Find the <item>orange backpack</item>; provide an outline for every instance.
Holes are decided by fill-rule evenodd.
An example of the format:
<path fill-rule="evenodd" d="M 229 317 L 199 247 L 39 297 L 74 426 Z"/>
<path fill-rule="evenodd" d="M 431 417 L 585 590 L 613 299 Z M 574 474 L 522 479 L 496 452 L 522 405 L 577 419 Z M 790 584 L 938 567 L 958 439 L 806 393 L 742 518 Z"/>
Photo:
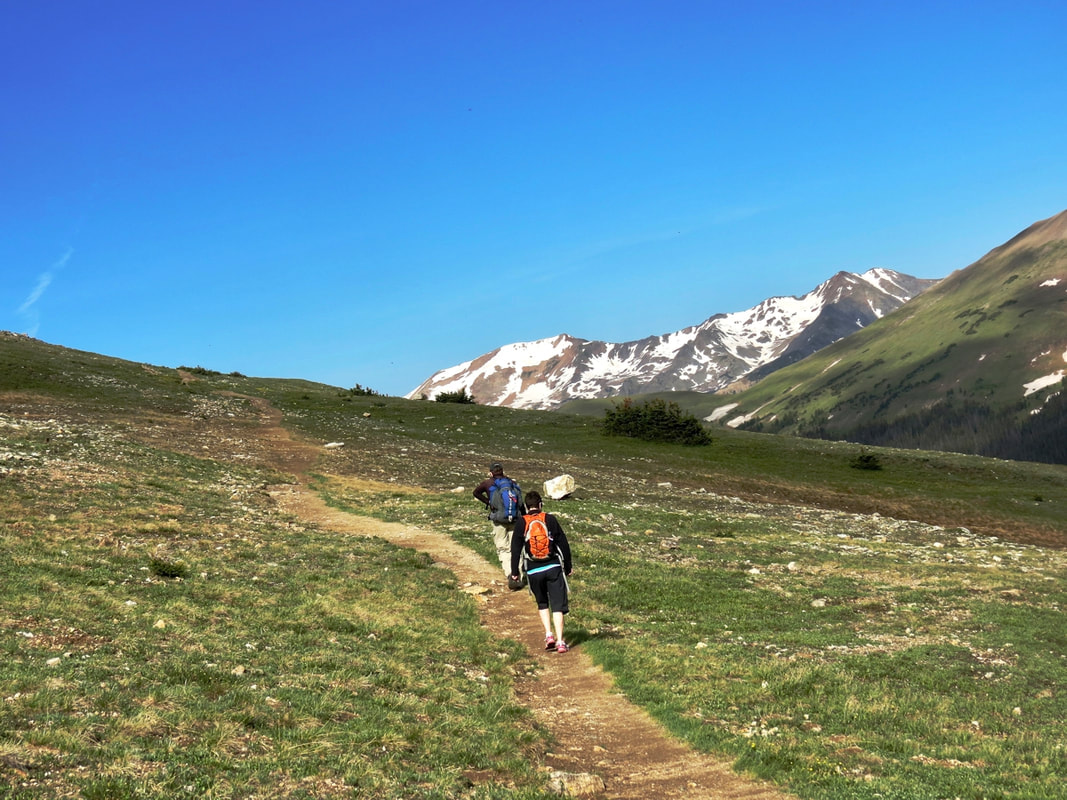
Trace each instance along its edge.
<path fill-rule="evenodd" d="M 545 512 L 524 516 L 525 524 L 525 537 L 531 558 L 538 560 L 548 559 L 551 555 L 552 540 L 547 528 Z"/>

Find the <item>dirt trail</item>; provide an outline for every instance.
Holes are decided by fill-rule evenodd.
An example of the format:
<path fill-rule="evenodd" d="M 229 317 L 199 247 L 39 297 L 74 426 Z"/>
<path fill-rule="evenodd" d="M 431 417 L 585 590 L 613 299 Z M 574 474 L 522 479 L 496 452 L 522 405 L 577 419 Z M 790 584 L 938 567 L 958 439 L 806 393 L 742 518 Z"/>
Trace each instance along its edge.
<path fill-rule="evenodd" d="M 557 745 L 546 760 L 550 768 L 566 773 L 597 776 L 604 781 L 604 790 L 590 796 L 620 800 L 655 798 L 723 799 L 746 798 L 767 800 L 791 797 L 774 787 L 733 773 L 728 763 L 697 752 L 672 738 L 653 719 L 614 690 L 611 678 L 578 647 L 563 655 L 542 651 L 543 634 L 532 599 L 526 591 L 510 592 L 504 584 L 498 567 L 442 534 L 343 512 L 329 507 L 303 484 L 305 475 L 322 451 L 294 440 L 281 425 L 280 414 L 264 402 L 251 398 L 266 421 L 261 440 L 277 467 L 298 476 L 299 483 L 274 488 L 272 494 L 283 509 L 311 523 L 340 533 L 377 536 L 404 547 L 420 550 L 453 572 L 461 583 L 486 590 L 472 593 L 478 599 L 483 625 L 495 635 L 525 642 L 541 667 L 536 676 L 519 682 L 516 688 L 518 698 L 552 734 Z M 580 614 L 580 598 L 575 598 L 575 613 Z"/>

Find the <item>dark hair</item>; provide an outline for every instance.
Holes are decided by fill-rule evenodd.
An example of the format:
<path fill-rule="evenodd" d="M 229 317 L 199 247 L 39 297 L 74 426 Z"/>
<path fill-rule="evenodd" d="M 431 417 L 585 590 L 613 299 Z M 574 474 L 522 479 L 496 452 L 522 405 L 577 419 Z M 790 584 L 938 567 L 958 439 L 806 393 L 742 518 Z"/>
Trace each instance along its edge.
<path fill-rule="evenodd" d="M 525 505 L 528 510 L 535 508 L 541 508 L 542 504 L 542 496 L 536 491 L 532 490 L 527 492 L 524 499 Z"/>
<path fill-rule="evenodd" d="M 490 472 L 495 475 L 503 475 L 503 468 L 502 464 L 498 462 L 494 462 L 490 467 Z"/>

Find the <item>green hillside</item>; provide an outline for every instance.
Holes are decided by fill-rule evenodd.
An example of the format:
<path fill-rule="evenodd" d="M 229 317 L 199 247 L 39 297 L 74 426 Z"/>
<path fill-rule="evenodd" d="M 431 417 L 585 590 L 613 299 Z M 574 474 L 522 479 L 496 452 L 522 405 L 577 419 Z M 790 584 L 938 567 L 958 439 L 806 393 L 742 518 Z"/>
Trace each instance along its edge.
<path fill-rule="evenodd" d="M 1067 212 L 1036 225 L 966 269 L 956 273 L 885 318 L 790 367 L 777 371 L 746 391 L 716 398 L 712 414 L 717 421 L 753 430 L 903 447 L 975 453 L 1007 458 L 1067 463 L 1067 395 L 1055 376 L 1062 378 L 1067 352 Z"/>

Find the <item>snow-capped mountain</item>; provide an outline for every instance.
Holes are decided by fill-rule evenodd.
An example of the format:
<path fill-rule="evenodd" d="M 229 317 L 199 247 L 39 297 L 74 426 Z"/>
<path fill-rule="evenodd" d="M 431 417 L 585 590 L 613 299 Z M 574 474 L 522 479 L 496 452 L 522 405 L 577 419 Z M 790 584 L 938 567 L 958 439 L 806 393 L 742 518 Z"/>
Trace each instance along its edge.
<path fill-rule="evenodd" d="M 873 269 L 862 274 L 841 272 L 802 297 L 774 297 L 746 311 L 712 316 L 701 324 L 675 332 L 624 343 L 583 340 L 564 334 L 542 340 L 506 345 L 471 361 L 439 371 L 406 396 L 433 398 L 439 393 L 466 390 L 479 404 L 550 410 L 571 399 L 609 397 L 659 391 L 688 390 L 715 392 L 744 379 L 754 380 L 802 358 L 887 314 L 937 282 L 883 269 Z"/>

